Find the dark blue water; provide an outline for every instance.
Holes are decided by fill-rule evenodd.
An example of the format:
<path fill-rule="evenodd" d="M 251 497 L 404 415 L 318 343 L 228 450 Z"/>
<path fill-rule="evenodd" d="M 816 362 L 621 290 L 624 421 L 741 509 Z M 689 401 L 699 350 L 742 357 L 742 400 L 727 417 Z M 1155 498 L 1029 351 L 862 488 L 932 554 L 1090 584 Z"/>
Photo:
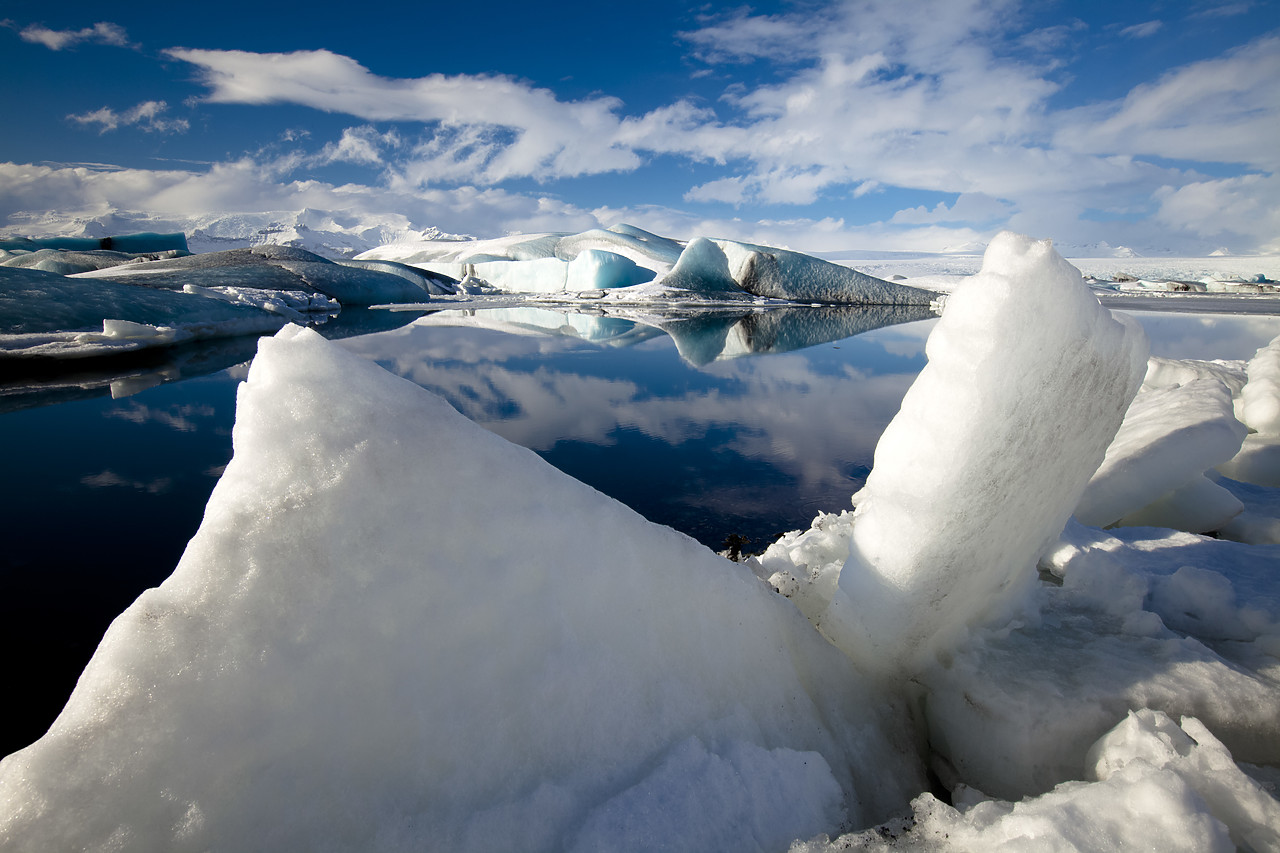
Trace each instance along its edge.
<path fill-rule="evenodd" d="M 817 512 L 845 510 L 871 465 L 874 445 L 924 361 L 923 346 L 932 320 L 910 322 L 852 334 L 868 324 L 846 310 L 803 310 L 794 316 L 677 318 L 654 325 L 537 313 L 438 315 L 403 328 L 347 338 L 339 344 L 440 395 L 474 420 L 659 523 L 676 527 L 718 550 L 731 535 L 749 540 L 747 551 L 761 549 L 785 530 L 806 527 Z M 0 506 L 8 536 L 0 566 L 0 638 L 6 647 L 6 724 L 0 732 L 0 756 L 24 746 L 42 734 L 61 708 L 111 619 L 146 589 L 167 578 L 200 522 L 205 502 L 230 454 L 235 391 L 245 365 L 169 383 L 164 364 L 123 371 L 110 395 L 110 374 L 72 383 L 39 376 L 21 393 L 0 397 L 0 439 L 6 448 Z M 1157 355 L 1200 358 L 1246 358 L 1280 332 L 1280 317 L 1143 315 Z"/>

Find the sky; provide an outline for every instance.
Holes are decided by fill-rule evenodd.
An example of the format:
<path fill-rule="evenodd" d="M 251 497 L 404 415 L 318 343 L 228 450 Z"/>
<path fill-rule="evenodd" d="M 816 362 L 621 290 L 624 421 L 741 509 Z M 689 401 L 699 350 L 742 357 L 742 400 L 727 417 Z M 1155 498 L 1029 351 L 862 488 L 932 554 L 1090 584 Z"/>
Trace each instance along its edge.
<path fill-rule="evenodd" d="M 578 231 L 625 222 L 671 237 L 728 237 L 810 251 L 940 251 L 979 246 L 1006 227 L 1069 247 L 1105 243 L 1149 254 L 1280 253 L 1280 0 L 846 0 L 746 5 L 594 2 L 377 5 L 64 3 L 7 0 L 0 10 L 0 77 L 13 100 L 0 137 L 0 230 L 10 233 L 69 232 L 116 210 L 169 218 L 313 209 L 355 226 L 377 223 L 485 237 L 542 231 Z"/>

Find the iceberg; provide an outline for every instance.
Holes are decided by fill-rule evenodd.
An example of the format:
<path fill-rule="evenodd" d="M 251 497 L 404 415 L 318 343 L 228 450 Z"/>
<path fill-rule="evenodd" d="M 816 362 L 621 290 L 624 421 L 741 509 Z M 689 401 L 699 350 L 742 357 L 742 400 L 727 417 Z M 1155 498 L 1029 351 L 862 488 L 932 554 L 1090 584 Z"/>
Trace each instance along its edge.
<path fill-rule="evenodd" d="M 188 253 L 188 245 L 184 233 L 168 233 L 140 232 L 136 233 L 103 237 L 92 237 L 0 238 L 0 251 L 37 251 L 42 249 L 61 250 L 76 252 L 110 251 L 133 254 L 164 253 L 172 252 Z"/>
<path fill-rule="evenodd" d="M 30 269 L 0 267 L 0 358 L 81 358 L 119 353 L 195 340 L 274 332 L 287 323 L 285 316 L 243 304 L 234 304 L 195 293 L 172 292 L 124 282 L 105 280 L 88 285 L 74 278 Z"/>
<path fill-rule="evenodd" d="M 1149 527 L 1094 528 L 1071 520 L 1104 458 L 1137 460 L 1115 476 L 1122 515 L 1199 478 L 1229 447 L 1189 459 L 1168 482 L 1137 489 L 1203 423 L 1229 427 L 1245 382 L 1235 366 L 1149 361 L 1141 330 L 1106 311 L 1049 243 L 1003 233 L 989 248 L 982 272 L 957 288 L 927 344 L 929 361 L 877 449 L 875 467 L 852 512 L 824 514 L 741 565 L 641 517 L 465 419 L 439 398 L 296 325 L 263 340 L 238 397 L 232 458 L 176 571 L 113 622 L 62 714 L 42 739 L 0 762 L 0 835 L 15 848 L 292 849 L 1102 850 L 1151 843 L 1170 850 L 1274 849 L 1280 836 L 1280 806 L 1272 795 L 1280 762 L 1280 586 L 1274 578 L 1280 549 Z M 763 313 L 758 328 L 708 323 L 685 337 L 699 357 L 721 357 L 771 334 Z M 1218 480 L 1250 508 L 1276 501 L 1271 489 Z M 623 342 L 637 330 L 604 322 L 565 331 Z M 772 347 L 822 333 L 778 324 Z M 505 320 L 538 329 L 559 319 L 512 311 Z M 101 333 L 145 333 L 121 323 Z"/>
<path fill-rule="evenodd" d="M 677 293 L 717 299 L 770 298 L 803 303 L 926 306 L 937 296 L 933 292 L 884 281 L 818 258 L 791 251 L 699 236 L 684 243 L 623 224 L 574 234 L 519 235 L 491 240 L 398 242 L 362 253 L 358 259 L 392 260 L 455 277 L 480 279 L 502 292 L 553 293 L 649 286 L 652 295 Z"/>
<path fill-rule="evenodd" d="M 181 289 L 189 284 L 202 287 L 229 286 L 267 290 L 306 291 L 326 295 L 344 305 L 366 306 L 380 303 L 429 301 L 428 276 L 418 276 L 416 280 L 400 271 L 388 272 L 380 269 L 336 263 L 302 249 L 271 245 L 246 249 L 234 249 L 116 267 L 82 274 L 78 276 L 135 282 L 154 288 Z"/>
<path fill-rule="evenodd" d="M 7 252 L 0 255 L 0 266 L 34 269 L 66 275 L 108 268 L 124 264 L 177 257 L 186 253 L 175 251 L 145 254 L 136 254 L 107 250 L 77 251 L 42 248 L 33 251 Z"/>
<path fill-rule="evenodd" d="M 876 822 L 901 811 L 925 783 L 904 702 L 878 694 L 792 607 L 743 568 L 638 515 L 468 421 L 438 398 L 305 330 L 292 326 L 264 341 L 239 394 L 233 457 L 211 498 L 202 524 L 173 575 L 114 621 L 63 713 L 40 741 L 0 762 L 0 833 L 24 850 L 123 845 L 151 849 L 318 848 L 484 850 L 648 849 L 778 850 L 795 838 Z"/>

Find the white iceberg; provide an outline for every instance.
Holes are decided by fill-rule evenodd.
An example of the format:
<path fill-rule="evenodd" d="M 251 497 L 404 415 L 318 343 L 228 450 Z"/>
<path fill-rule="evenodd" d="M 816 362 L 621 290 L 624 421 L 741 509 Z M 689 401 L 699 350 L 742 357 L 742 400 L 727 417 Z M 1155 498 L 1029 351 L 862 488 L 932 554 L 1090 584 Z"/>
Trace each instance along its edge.
<path fill-rule="evenodd" d="M 750 566 L 793 600 L 681 535 L 653 524 L 464 419 L 441 400 L 296 326 L 265 340 L 239 393 L 234 455 L 177 570 L 115 620 L 60 718 L 40 741 L 0 762 L 0 834 L 16 849 L 573 849 L 830 850 L 829 837 L 914 812 L 914 818 L 836 839 L 835 849 L 1109 849 L 1140 841 L 1173 850 L 1275 847 L 1280 808 L 1244 762 L 1280 765 L 1280 587 L 1274 573 L 1280 550 L 1147 527 L 1102 531 L 1068 521 L 1135 394 L 1147 365 L 1143 335 L 1104 310 L 1050 245 L 1004 234 L 990 247 L 984 272 L 959 288 L 928 344 L 930 360 L 886 435 L 857 512 L 820 516 L 809 531 L 789 534 Z M 925 762 L 950 793 L 951 805 L 926 791 Z"/>
<path fill-rule="evenodd" d="M 936 293 L 884 281 L 821 259 L 788 250 L 696 236 L 685 244 L 626 224 L 574 234 L 543 234 L 474 241 L 438 240 L 395 243 L 365 252 L 359 258 L 397 261 L 462 279 L 480 279 L 498 290 L 525 293 L 552 293 L 621 288 L 650 283 L 651 294 L 673 291 L 715 298 L 765 297 L 805 303 L 889 305 L 928 305 Z"/>
<path fill-rule="evenodd" d="M 429 298 L 429 283 L 425 275 L 416 282 L 401 271 L 391 272 L 359 265 L 351 266 L 331 261 L 302 249 L 271 245 L 247 249 L 236 249 L 120 266 L 79 274 L 74 277 L 136 282 L 150 287 L 180 290 L 187 285 L 203 287 L 227 286 L 268 290 L 308 291 L 323 294 L 345 305 L 359 306 L 396 302 L 426 302 Z"/>
<path fill-rule="evenodd" d="M 189 341 L 273 332 L 285 325 L 286 317 L 245 304 L 232 304 L 197 293 L 175 292 L 108 280 L 87 283 L 74 278 L 31 269 L 0 267 L 0 358 L 85 358 Z"/>
<path fill-rule="evenodd" d="M 238 399 L 234 454 L 209 503 L 203 524 L 173 575 L 115 620 L 60 718 L 42 740 L 0 762 L 0 834 L 27 850 L 120 845 L 137 849 L 443 849 L 639 849 L 777 850 L 792 839 L 887 819 L 924 785 L 904 704 L 874 692 L 791 606 L 744 570 L 670 529 L 659 527 L 464 419 L 440 399 L 294 326 L 263 342 Z"/>

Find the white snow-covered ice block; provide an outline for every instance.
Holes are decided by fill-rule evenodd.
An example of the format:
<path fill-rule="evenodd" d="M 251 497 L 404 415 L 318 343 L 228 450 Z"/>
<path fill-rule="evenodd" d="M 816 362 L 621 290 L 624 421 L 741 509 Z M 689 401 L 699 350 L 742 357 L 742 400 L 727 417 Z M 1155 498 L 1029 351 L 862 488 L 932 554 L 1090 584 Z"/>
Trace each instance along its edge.
<path fill-rule="evenodd" d="M 1087 756 L 1088 774 L 1080 780 L 1064 782 L 1045 794 L 1013 802 L 988 798 L 979 791 L 962 789 L 951 807 L 927 792 L 913 801 L 913 819 L 841 837 L 833 843 L 824 838 L 793 846 L 790 853 L 835 853 L 839 851 L 877 851 L 901 853 L 986 853 L 1000 851 L 1024 853 L 1109 853 L 1116 850 L 1159 850 L 1168 853 L 1234 853 L 1239 850 L 1280 850 L 1280 803 L 1233 762 L 1231 753 L 1194 717 L 1182 717 L 1180 725 L 1161 712 L 1144 709 L 1131 713 L 1092 746 Z"/>
<path fill-rule="evenodd" d="M 1085 778 L 1084 752 L 1090 743 L 1133 711 L 1148 707 L 1174 716 L 1195 715 L 1242 761 L 1274 765 L 1280 758 L 1280 587 L 1274 571 L 1280 546 L 1249 546 L 1176 531 L 1133 528 L 1104 532 L 1072 522 L 1041 564 L 1062 583 L 1037 585 L 1035 618 L 977 632 L 920 675 L 931 742 L 960 779 L 991 794 L 1012 799 L 1045 791 L 1066 780 Z"/>
<path fill-rule="evenodd" d="M 124 846 L 136 849 L 601 850 L 779 850 L 796 838 L 887 819 L 924 785 L 904 704 L 875 690 L 793 607 L 744 569 L 669 528 L 660 527 L 463 418 L 444 401 L 305 330 L 291 327 L 264 341 L 238 396 L 233 456 L 211 497 L 202 525 L 170 579 L 142 596 L 113 623 L 62 714 L 41 741 L 0 761 L 0 835 L 14 851 Z"/>
<path fill-rule="evenodd" d="M 958 287 L 925 346 L 929 360 L 881 438 L 865 488 L 859 494 L 852 548 L 831 603 L 820 619 L 821 631 L 854 659 L 887 672 L 916 667 L 934 646 L 948 646 L 972 624 L 979 624 L 1017 606 L 1034 574 L 1037 557 L 1057 538 L 1121 422 L 1145 372 L 1148 344 L 1138 324 L 1111 316 L 1084 284 L 1078 271 L 1057 254 L 1050 243 L 1003 232 L 990 243 L 981 272 Z"/>
<path fill-rule="evenodd" d="M 195 293 L 174 292 L 126 282 L 70 277 L 32 269 L 0 267 L 0 357 L 25 358 L 86 358 L 194 340 L 273 332 L 286 323 L 283 316 L 243 304 L 233 305 Z M 123 334 L 126 328 L 154 330 L 143 334 Z"/>
<path fill-rule="evenodd" d="M 1218 378 L 1203 377 L 1184 384 L 1141 391 L 1134 400 L 1101 465 L 1090 480 L 1073 514 L 1086 525 L 1105 526 L 1115 524 L 1168 526 L 1200 533 L 1215 530 L 1244 508 L 1229 493 L 1204 478 L 1203 473 L 1235 457 L 1248 430 L 1235 418 L 1231 392 Z"/>

